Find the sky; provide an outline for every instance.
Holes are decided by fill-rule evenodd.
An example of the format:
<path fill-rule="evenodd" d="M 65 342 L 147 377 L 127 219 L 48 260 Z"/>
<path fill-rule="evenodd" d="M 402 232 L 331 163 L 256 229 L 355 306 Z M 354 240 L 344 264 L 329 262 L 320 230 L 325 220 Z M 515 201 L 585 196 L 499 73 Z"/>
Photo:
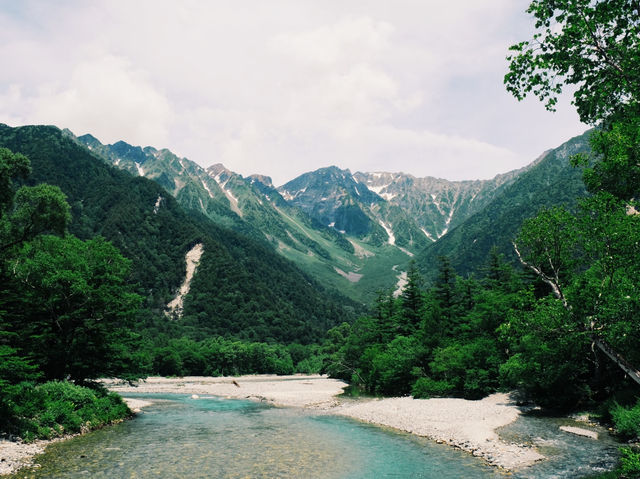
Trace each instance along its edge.
<path fill-rule="evenodd" d="M 534 22 L 525 12 L 528 2 L 520 0 L 236 0 L 232 1 L 92 0 L 0 0 L 0 122 L 15 126 L 30 124 L 52 124 L 80 135 L 90 133 L 106 144 L 122 140 L 134 145 L 166 148 L 205 167 L 219 163 L 245 176 L 255 173 L 270 175 L 277 186 L 305 172 L 332 165 L 356 171 L 391 171 L 456 180 L 485 179 L 530 163 L 542 153 L 585 131 L 588 125 L 581 124 L 567 94 L 551 114 L 534 98 L 518 103 L 503 86 L 509 45 L 531 38 Z"/>

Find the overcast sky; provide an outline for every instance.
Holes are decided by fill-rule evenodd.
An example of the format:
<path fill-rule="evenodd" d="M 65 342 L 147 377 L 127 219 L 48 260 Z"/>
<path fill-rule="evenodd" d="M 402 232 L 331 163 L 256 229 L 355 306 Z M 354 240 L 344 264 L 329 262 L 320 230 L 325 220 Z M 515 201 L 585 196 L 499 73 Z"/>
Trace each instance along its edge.
<path fill-rule="evenodd" d="M 173 1 L 149 0 L 59 1 L 0 0 L 0 122 L 11 125 L 54 124 L 78 134 L 91 133 L 105 144 L 123 140 L 131 144 L 167 148 L 206 167 L 218 162 L 243 175 L 260 173 L 272 176 L 277 186 L 306 171 L 332 165 L 357 171 L 402 171 L 418 176 L 435 176 L 453 180 L 485 178 L 523 166 L 545 151 L 584 131 L 568 98 L 560 104 L 557 113 L 549 113 L 534 99 L 519 103 L 506 92 L 502 83 L 508 46 L 530 37 L 533 21 L 524 13 L 528 2 L 520 0 L 295 0 Z"/>

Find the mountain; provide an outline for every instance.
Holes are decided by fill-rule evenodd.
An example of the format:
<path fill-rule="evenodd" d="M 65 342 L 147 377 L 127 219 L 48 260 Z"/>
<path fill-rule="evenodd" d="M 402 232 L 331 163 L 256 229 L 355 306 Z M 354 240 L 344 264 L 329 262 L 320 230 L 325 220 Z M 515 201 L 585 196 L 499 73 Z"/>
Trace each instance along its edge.
<path fill-rule="evenodd" d="M 497 176 L 491 180 L 451 181 L 430 177 L 419 178 L 403 173 L 387 173 L 383 172 L 367 173 L 358 172 L 353 176 L 392 205 L 399 208 L 395 211 L 406 212 L 415 222 L 419 229 L 430 242 L 434 242 L 474 213 L 484 208 L 504 186 L 510 184 L 523 170 L 516 170 Z"/>
<path fill-rule="evenodd" d="M 315 219 L 348 235 L 356 236 L 370 244 L 388 243 L 413 253 L 419 251 L 445 234 L 450 229 L 484 207 L 505 186 L 514 180 L 523 170 L 514 171 L 488 180 L 464 181 L 449 181 L 430 177 L 418 178 L 402 173 L 375 172 L 371 173 L 356 172 L 330 167 L 304 174 L 278 188 L 284 198 L 302 209 Z"/>
<path fill-rule="evenodd" d="M 100 148 L 99 142 L 86 138 L 91 150 L 55 127 L 33 126 L 14 128 L 0 124 L 0 146 L 30 157 L 33 172 L 29 179 L 30 184 L 45 182 L 59 186 L 67 196 L 73 212 L 70 232 L 84 240 L 100 234 L 111 241 L 133 264 L 132 280 L 146 299 L 146 307 L 158 316 L 174 295 L 185 276 L 185 254 L 201 243 L 204 251 L 184 304 L 184 314 L 181 321 L 191 329 L 193 337 L 203 337 L 214 334 L 259 341 L 310 342 L 320 337 L 329 328 L 353 317 L 355 305 L 345 298 L 327 291 L 313 279 L 264 243 L 218 225 L 202 214 L 185 211 L 174 197 L 158 183 L 108 166 L 101 154 L 91 152 Z M 167 151 L 143 150 L 119 142 L 112 152 L 123 162 L 134 162 L 134 173 L 154 171 L 147 155 L 156 155 L 171 165 L 175 160 Z M 221 217 L 236 221 L 224 209 Z"/>
<path fill-rule="evenodd" d="M 76 137 L 69 131 L 64 131 L 68 137 L 89 149 L 108 163 L 134 175 L 152 179 L 166 188 L 184 208 L 205 215 L 220 226 L 226 227 L 269 245 L 282 256 L 295 262 L 300 268 L 319 281 L 328 289 L 336 289 L 360 302 L 370 303 L 379 289 L 394 288 L 409 256 L 401 250 L 378 241 L 377 246 L 371 246 L 354 237 L 342 233 L 310 216 L 297 206 L 285 200 L 267 176 L 255 175 L 244 178 L 217 163 L 205 169 L 185 158 L 180 158 L 168 150 L 160 150 L 150 147 L 141 148 L 118 142 L 112 145 L 104 145 L 91 135 Z"/>
<path fill-rule="evenodd" d="M 582 170 L 571 165 L 570 158 L 575 154 L 589 152 L 589 131 L 547 152 L 511 181 L 503 186 L 490 201 L 486 202 L 483 208 L 465 220 L 419 254 L 415 259 L 426 278 L 434 279 L 438 266 L 438 257 L 445 256 L 449 258 L 454 269 L 461 274 L 466 274 L 480 271 L 489 256 L 490 250 L 494 247 L 513 262 L 518 263 L 512 244 L 523 221 L 527 218 L 535 216 L 541 208 L 562 205 L 571 209 L 575 207 L 577 199 L 585 195 L 586 191 L 582 178 Z"/>
<path fill-rule="evenodd" d="M 418 178 L 402 173 L 353 173 L 333 166 L 306 173 L 276 189 L 269 177 L 255 174 L 245 178 L 218 163 L 205 169 L 185 158 L 180 158 L 168 150 L 158 150 L 152 147 L 141 148 L 118 142 L 112 145 L 103 145 L 92 135 L 84 135 L 75 139 L 110 163 L 133 174 L 152 179 L 167 188 L 182 206 L 202 213 L 218 224 L 268 243 L 278 252 L 317 279 L 328 288 L 336 288 L 356 300 L 370 303 L 378 290 L 395 288 L 402 282 L 402 274 L 411 258 L 471 215 L 480 210 L 523 171 L 515 171 L 487 180 L 454 182 L 435 178 Z"/>

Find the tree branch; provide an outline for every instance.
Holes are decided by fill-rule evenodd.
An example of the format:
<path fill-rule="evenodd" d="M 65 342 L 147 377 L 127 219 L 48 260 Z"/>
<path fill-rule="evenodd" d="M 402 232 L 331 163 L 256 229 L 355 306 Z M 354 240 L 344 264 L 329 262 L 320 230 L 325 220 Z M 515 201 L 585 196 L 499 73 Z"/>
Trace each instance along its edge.
<path fill-rule="evenodd" d="M 606 342 L 592 334 L 591 338 L 594 344 L 612 360 L 632 379 L 637 383 L 640 384 L 640 371 L 627 362 L 625 358 L 613 350 Z"/>
<path fill-rule="evenodd" d="M 526 262 L 523 258 L 515 242 L 512 242 L 516 253 L 519 260 L 522 265 L 529 268 L 535 272 L 542 280 L 550 286 L 554 294 L 555 297 L 561 301 L 565 309 L 570 310 L 568 303 L 559 286 L 558 282 L 546 275 L 541 269 L 536 267 L 536 266 Z"/>

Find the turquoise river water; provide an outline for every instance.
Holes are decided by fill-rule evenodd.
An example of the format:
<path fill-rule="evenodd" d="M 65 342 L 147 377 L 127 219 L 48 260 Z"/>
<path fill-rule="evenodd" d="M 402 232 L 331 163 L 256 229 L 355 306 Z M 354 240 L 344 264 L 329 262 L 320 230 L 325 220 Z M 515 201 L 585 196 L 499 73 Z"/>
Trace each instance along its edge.
<path fill-rule="evenodd" d="M 37 461 L 41 467 L 16 474 L 15 478 L 286 478 L 438 478 L 563 478 L 578 477 L 612 467 L 616 458 L 617 444 L 608 437 L 596 441 L 559 432 L 558 427 L 564 420 L 524 417 L 501 431 L 503 437 L 520 442 L 535 441 L 543 454 L 552 457 L 549 461 L 509 474 L 491 467 L 467 453 L 418 437 L 340 417 L 291 408 L 278 408 L 255 402 L 208 397 L 193 399 L 185 395 L 156 395 L 135 396 L 153 399 L 155 403 L 134 419 L 76 438 L 51 445 Z"/>

